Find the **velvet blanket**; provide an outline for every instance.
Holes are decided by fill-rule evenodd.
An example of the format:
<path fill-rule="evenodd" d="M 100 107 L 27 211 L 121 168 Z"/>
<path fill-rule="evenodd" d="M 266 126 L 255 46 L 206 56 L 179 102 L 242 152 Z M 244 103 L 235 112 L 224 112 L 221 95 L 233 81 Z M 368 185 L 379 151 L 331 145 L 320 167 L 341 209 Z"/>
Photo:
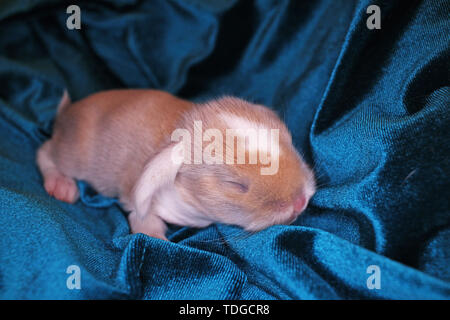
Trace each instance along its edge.
<path fill-rule="evenodd" d="M 72 12 L 65 11 L 74 1 L 0 1 L 0 299 L 350 299 L 450 299 L 450 6 L 447 0 L 412 1 L 288 0 L 157 0 L 75 1 L 81 10 L 80 29 L 69 29 Z M 114 199 L 103 198 L 80 181 L 81 199 L 74 206 L 47 196 L 35 160 L 35 151 L 51 134 L 56 108 L 65 87 L 75 101 L 97 91 L 114 88 L 157 88 L 196 102 L 228 94 L 269 106 L 283 118 L 292 133 L 295 145 L 313 167 L 320 185 L 308 208 L 292 226 L 274 226 L 250 236 L 237 227 L 216 224 L 203 229 L 170 226 L 169 243 L 140 234 L 130 234 L 125 214 Z M 376 29 L 376 10 L 367 10 L 370 5 L 378 5 L 380 21 Z"/>

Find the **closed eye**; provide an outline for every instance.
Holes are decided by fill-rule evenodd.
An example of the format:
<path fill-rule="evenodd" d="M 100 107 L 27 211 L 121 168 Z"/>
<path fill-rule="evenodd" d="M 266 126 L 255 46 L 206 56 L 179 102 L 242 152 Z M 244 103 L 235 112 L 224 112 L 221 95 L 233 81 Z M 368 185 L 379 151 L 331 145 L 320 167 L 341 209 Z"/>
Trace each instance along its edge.
<path fill-rule="evenodd" d="M 238 190 L 239 192 L 244 193 L 248 192 L 249 188 L 250 187 L 246 184 L 238 182 L 232 181 L 224 181 L 224 183 L 233 188 Z"/>

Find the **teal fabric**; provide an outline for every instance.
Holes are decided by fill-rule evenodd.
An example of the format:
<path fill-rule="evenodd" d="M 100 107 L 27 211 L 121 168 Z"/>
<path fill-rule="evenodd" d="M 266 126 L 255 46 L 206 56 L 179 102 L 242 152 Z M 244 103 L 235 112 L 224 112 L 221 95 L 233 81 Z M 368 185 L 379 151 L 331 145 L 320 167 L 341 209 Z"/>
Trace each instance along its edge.
<path fill-rule="evenodd" d="M 68 1 L 17 1 L 1 1 L 0 5 L 0 299 L 89 299 L 94 298 L 153 299 L 450 299 L 450 50 L 450 3 L 445 0 L 415 1 L 344 0 L 316 1 L 258 0 L 251 1 L 163 0 L 80 1 L 82 30 L 67 30 L 66 25 Z M 35 150 L 50 135 L 56 106 L 65 87 L 75 101 L 95 92 L 112 88 L 158 88 L 197 102 L 227 93 L 270 106 L 287 122 L 296 146 L 314 167 L 320 187 L 306 212 L 291 226 L 275 226 L 249 236 L 236 227 L 215 224 L 203 230 L 171 226 L 169 243 L 140 234 L 130 236 L 125 214 L 114 199 L 103 198 L 80 181 L 82 199 L 72 206 L 47 196 L 35 163 Z M 381 8 L 381 30 L 368 30 L 366 8 L 373 3 Z M 81 269 L 81 290 L 66 288 L 67 269 L 72 264 Z M 380 267 L 381 289 L 368 289 L 371 264 Z"/>

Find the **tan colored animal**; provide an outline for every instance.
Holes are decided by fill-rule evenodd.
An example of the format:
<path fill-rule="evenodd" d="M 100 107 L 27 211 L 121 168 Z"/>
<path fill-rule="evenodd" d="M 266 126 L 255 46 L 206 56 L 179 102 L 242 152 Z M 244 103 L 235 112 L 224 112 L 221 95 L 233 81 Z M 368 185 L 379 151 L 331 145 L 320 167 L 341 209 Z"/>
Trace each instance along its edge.
<path fill-rule="evenodd" d="M 204 103 L 196 104 L 175 97 L 168 93 L 155 90 L 112 90 L 98 93 L 72 104 L 66 93 L 59 107 L 52 138 L 43 144 L 37 154 L 37 163 L 42 174 L 46 191 L 57 199 L 71 203 L 75 202 L 79 195 L 75 179 L 85 180 L 104 196 L 118 197 L 124 208 L 130 212 L 129 219 L 132 232 L 140 232 L 165 240 L 166 222 L 186 226 L 203 227 L 215 222 L 237 225 L 252 231 L 260 230 L 271 225 L 290 223 L 304 210 L 315 191 L 314 174 L 303 161 L 293 146 L 290 134 L 281 120 L 267 107 L 253 104 L 237 98 L 225 97 Z M 231 147 L 223 140 L 223 163 L 199 163 L 174 161 L 176 155 L 185 159 L 197 152 L 204 153 L 208 145 L 172 141 L 172 134 L 179 128 L 195 135 L 197 123 L 202 123 L 201 134 L 208 133 L 211 128 L 226 135 L 226 129 L 276 129 L 279 133 L 278 152 L 249 144 L 244 138 L 245 159 L 265 149 L 273 161 L 277 157 L 277 173 L 267 175 L 261 174 L 265 164 L 236 163 L 228 160 L 237 160 L 239 143 Z"/>

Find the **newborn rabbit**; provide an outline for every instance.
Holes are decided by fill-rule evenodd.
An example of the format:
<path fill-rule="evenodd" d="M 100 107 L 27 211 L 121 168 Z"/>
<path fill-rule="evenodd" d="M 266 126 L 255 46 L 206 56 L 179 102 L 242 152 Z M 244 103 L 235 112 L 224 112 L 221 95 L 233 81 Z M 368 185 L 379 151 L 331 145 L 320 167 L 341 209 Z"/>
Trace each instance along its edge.
<path fill-rule="evenodd" d="M 249 231 L 256 231 L 275 224 L 290 224 L 304 210 L 315 191 L 315 182 L 313 174 L 293 146 L 291 137 L 286 127 L 273 111 L 261 105 L 256 105 L 234 97 L 226 97 L 197 104 L 177 98 L 168 93 L 155 90 L 112 90 L 98 93 L 72 104 L 66 92 L 59 106 L 52 138 L 44 143 L 37 152 L 37 163 L 43 177 L 45 190 L 57 199 L 72 203 L 80 196 L 74 178 L 86 181 L 100 193 L 109 197 L 118 197 L 123 207 L 130 212 L 128 219 L 133 233 L 143 233 L 165 240 L 166 222 L 184 226 L 203 227 L 215 222 L 237 225 Z"/>

